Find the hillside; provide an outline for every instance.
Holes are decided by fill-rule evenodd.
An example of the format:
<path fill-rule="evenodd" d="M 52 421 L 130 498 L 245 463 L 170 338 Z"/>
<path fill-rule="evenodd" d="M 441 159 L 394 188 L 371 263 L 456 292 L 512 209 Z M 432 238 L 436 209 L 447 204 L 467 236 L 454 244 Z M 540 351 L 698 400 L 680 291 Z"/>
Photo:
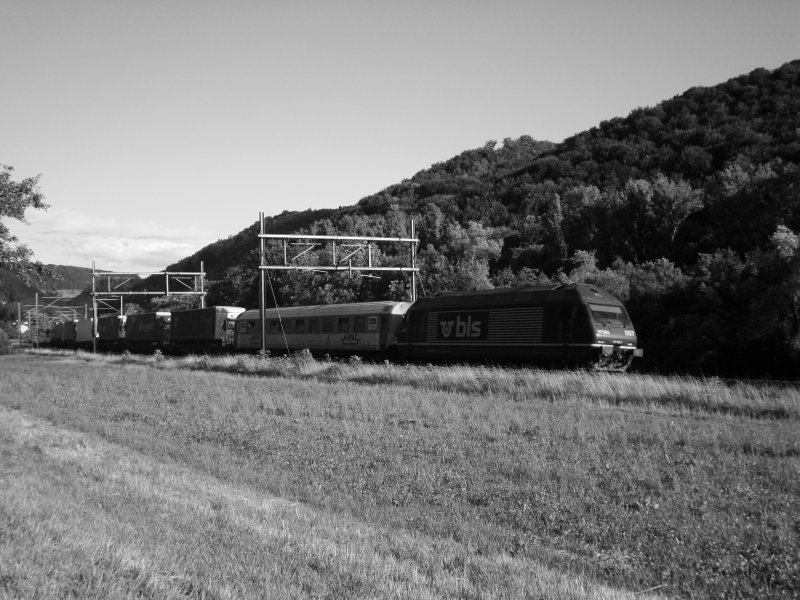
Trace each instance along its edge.
<path fill-rule="evenodd" d="M 421 241 L 418 254 L 421 294 L 430 296 L 446 290 L 528 285 L 532 283 L 586 281 L 605 287 L 627 304 L 646 352 L 642 368 L 723 374 L 792 376 L 800 367 L 800 76 L 800 61 L 792 61 L 773 71 L 758 69 L 715 86 L 694 88 L 652 107 L 640 108 L 556 144 L 523 137 L 488 143 L 435 165 L 344 208 L 282 213 L 267 219 L 267 232 L 387 236 L 407 235 L 412 217 Z M 257 222 L 242 231 L 208 246 L 166 269 L 193 272 L 204 261 L 209 283 L 209 304 L 258 305 Z M 271 273 L 278 304 L 289 305 L 407 297 L 407 280 L 386 275 L 378 279 L 306 273 Z M 386 265 L 404 260 L 401 249 L 386 248 L 374 259 Z M 269 260 L 282 261 L 281 253 L 271 250 Z"/>
<path fill-rule="evenodd" d="M 0 304 L 7 304 L 12 305 L 16 315 L 16 303 L 33 304 L 37 293 L 42 297 L 47 296 L 72 296 L 83 290 L 91 288 L 92 274 L 91 269 L 78 267 L 48 264 L 42 266 L 42 273 L 36 273 L 31 277 L 27 279 L 12 271 L 0 268 Z"/>
<path fill-rule="evenodd" d="M 285 212 L 268 220 L 268 231 L 394 236 L 407 234 L 411 217 L 417 220 L 422 293 L 431 295 L 445 290 L 528 284 L 546 281 L 592 281 L 609 289 L 627 303 L 646 349 L 645 368 L 745 374 L 791 374 L 800 366 L 800 210 L 800 61 L 792 61 L 773 71 L 759 69 L 715 86 L 694 88 L 652 107 L 640 108 L 554 145 L 525 136 L 466 151 L 347 207 L 334 210 Z M 249 306 L 257 305 L 257 228 L 257 223 L 236 235 L 209 246 L 169 269 L 196 268 L 202 259 L 213 281 L 208 301 Z M 350 279 L 305 273 L 273 275 L 279 304 L 295 304 L 406 296 L 405 280 Z M 382 260 L 398 260 L 389 249 Z"/>

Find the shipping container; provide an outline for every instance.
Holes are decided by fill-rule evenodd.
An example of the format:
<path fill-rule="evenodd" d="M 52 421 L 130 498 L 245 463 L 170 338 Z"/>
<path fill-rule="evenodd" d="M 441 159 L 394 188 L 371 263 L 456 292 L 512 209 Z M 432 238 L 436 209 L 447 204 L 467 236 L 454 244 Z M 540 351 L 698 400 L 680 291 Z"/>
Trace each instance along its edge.
<path fill-rule="evenodd" d="M 126 315 L 113 315 L 103 316 L 98 319 L 98 340 L 105 343 L 113 343 L 121 341 L 125 336 L 125 329 Z"/>
<path fill-rule="evenodd" d="M 170 327 L 170 345 L 176 348 L 181 347 L 189 349 L 207 344 L 210 350 L 217 346 L 225 346 L 233 343 L 233 337 L 235 320 L 238 315 L 244 312 L 245 308 L 225 306 L 215 306 L 206 308 L 177 311 L 172 312 L 172 317 Z"/>
<path fill-rule="evenodd" d="M 170 312 L 151 312 L 149 313 L 141 313 L 127 316 L 124 333 L 126 346 L 132 350 L 145 350 L 165 346 L 169 336 Z"/>
<path fill-rule="evenodd" d="M 92 342 L 93 328 L 93 319 L 89 318 L 79 319 L 76 324 L 76 337 L 75 342 L 76 346 L 85 349 L 91 348 L 93 346 Z"/>

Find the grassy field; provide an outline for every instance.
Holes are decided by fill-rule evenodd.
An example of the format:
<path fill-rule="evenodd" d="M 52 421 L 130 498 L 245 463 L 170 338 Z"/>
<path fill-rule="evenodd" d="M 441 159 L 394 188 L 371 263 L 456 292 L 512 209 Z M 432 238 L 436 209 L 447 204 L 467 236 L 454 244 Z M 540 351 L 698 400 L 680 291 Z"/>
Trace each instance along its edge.
<path fill-rule="evenodd" d="M 308 598 L 507 598 L 796 597 L 800 580 L 800 390 L 792 386 L 636 375 L 596 375 L 574 372 L 322 362 L 301 356 L 288 359 L 121 357 L 41 353 L 0 357 L 0 597 L 18 598 Z"/>

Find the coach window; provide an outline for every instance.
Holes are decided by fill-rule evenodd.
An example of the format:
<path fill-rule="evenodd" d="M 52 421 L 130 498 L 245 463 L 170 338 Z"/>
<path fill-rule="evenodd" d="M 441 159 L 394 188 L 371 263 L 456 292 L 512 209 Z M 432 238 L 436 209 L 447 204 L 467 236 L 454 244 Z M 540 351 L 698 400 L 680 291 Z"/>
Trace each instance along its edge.
<path fill-rule="evenodd" d="M 355 317 L 354 322 L 354 333 L 366 333 L 367 330 L 366 325 L 366 317 Z"/>
<path fill-rule="evenodd" d="M 271 320 L 269 324 L 269 334 L 274 335 L 278 334 L 278 324 L 277 320 Z"/>
<path fill-rule="evenodd" d="M 326 318 L 322 320 L 322 332 L 327 334 L 328 333 L 334 333 L 334 322 L 332 318 Z"/>
<path fill-rule="evenodd" d="M 308 320 L 308 333 L 313 334 L 315 334 L 319 332 L 319 319 L 315 318 L 313 318 Z"/>
<path fill-rule="evenodd" d="M 349 333 L 350 331 L 349 322 L 349 318 L 345 317 L 340 317 L 338 320 L 338 324 L 337 333 Z"/>
<path fill-rule="evenodd" d="M 306 329 L 305 324 L 305 320 L 301 319 L 297 319 L 294 323 L 294 333 L 300 334 L 304 334 Z"/>

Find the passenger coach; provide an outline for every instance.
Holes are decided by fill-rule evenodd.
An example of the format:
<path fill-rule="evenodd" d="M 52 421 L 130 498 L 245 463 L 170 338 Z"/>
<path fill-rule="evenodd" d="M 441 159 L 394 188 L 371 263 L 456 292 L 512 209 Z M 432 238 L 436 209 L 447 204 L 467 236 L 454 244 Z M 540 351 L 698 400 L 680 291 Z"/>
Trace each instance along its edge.
<path fill-rule="evenodd" d="M 314 353 L 370 355 L 387 352 L 395 340 L 405 313 L 412 304 L 409 302 L 380 301 L 359 303 L 294 307 L 266 309 L 267 332 L 267 347 L 272 353 L 307 349 Z M 262 349 L 262 342 L 260 309 L 244 311 L 236 320 L 235 346 L 237 350 L 256 351 Z"/>

